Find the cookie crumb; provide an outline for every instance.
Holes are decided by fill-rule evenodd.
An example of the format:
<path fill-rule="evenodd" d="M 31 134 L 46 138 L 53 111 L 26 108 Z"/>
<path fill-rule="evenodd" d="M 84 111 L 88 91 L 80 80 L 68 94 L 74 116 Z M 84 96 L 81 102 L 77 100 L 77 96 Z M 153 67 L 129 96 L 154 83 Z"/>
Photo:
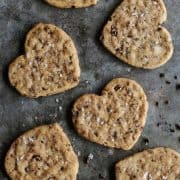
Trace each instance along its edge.
<path fill-rule="evenodd" d="M 59 111 L 62 111 L 62 106 L 60 106 L 58 107 Z"/>
<path fill-rule="evenodd" d="M 180 90 L 180 84 L 176 84 L 176 90 Z"/>
<path fill-rule="evenodd" d="M 79 158 L 81 155 L 81 151 L 78 151 L 77 154 Z"/>
<path fill-rule="evenodd" d="M 145 145 L 147 146 L 149 143 L 149 139 L 145 138 L 143 140 Z"/>
<path fill-rule="evenodd" d="M 166 99 L 164 103 L 167 105 L 169 104 L 169 101 L 167 100 Z"/>
<path fill-rule="evenodd" d="M 127 68 L 127 72 L 131 72 L 131 68 Z"/>
<path fill-rule="evenodd" d="M 159 105 L 159 102 L 155 102 L 155 104 L 158 108 Z"/>
<path fill-rule="evenodd" d="M 57 97 L 55 100 L 56 103 L 59 103 L 59 99 Z"/>
<path fill-rule="evenodd" d="M 159 76 L 160 78 L 164 78 L 165 76 L 165 74 L 164 73 L 160 73 Z"/>
<path fill-rule="evenodd" d="M 99 179 L 106 179 L 106 175 L 100 173 L 99 175 Z"/>
<path fill-rule="evenodd" d="M 180 124 L 175 123 L 177 124 L 175 124 L 176 129 L 180 131 Z"/>
<path fill-rule="evenodd" d="M 115 152 L 111 149 L 109 149 L 108 152 L 109 155 L 113 155 L 114 153 Z"/>
<path fill-rule="evenodd" d="M 87 84 L 89 84 L 91 83 L 87 80 L 85 80 L 86 85 Z"/>
<path fill-rule="evenodd" d="M 95 156 L 91 153 L 90 153 L 87 158 L 87 162 L 86 160 L 87 164 L 91 163 L 89 162 L 92 161 L 94 157 Z"/>
<path fill-rule="evenodd" d="M 171 82 L 170 81 L 166 81 L 166 84 L 171 84 Z"/>
<path fill-rule="evenodd" d="M 176 131 L 173 129 L 169 129 L 170 132 L 173 133 Z"/>

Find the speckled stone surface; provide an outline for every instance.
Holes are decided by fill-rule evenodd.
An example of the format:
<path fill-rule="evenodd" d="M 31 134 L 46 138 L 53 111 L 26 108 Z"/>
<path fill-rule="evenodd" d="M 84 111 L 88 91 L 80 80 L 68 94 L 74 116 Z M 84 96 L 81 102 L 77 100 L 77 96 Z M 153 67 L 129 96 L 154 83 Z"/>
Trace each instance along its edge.
<path fill-rule="evenodd" d="M 80 166 L 78 180 L 114 179 L 114 166 L 117 161 L 134 153 L 151 147 L 164 146 L 180 151 L 180 67 L 180 16 L 179 12 L 180 6 L 180 1 L 176 0 L 165 0 L 168 11 L 168 19 L 165 25 L 172 35 L 175 48 L 174 54 L 171 60 L 163 67 L 151 71 L 134 68 L 119 61 L 104 48 L 99 40 L 100 33 L 104 25 L 114 9 L 121 1 L 113 0 L 100 0 L 96 6 L 83 9 L 69 9 L 63 10 L 52 7 L 40 0 L 5 0 L 1 0 L 0 3 L 0 98 L 0 179 L 4 180 L 8 179 L 3 166 L 5 154 L 13 140 L 19 135 L 25 131 L 38 125 L 56 122 L 60 123 L 71 140 L 75 150 L 79 155 Z M 135 80 L 143 86 L 147 94 L 150 105 L 147 122 L 142 135 L 138 142 L 132 150 L 128 151 L 110 149 L 87 141 L 77 135 L 72 125 L 71 116 L 71 107 L 76 98 L 85 93 L 91 92 L 100 94 L 102 87 L 115 77 L 127 77 Z M 9 64 L 14 58 L 23 53 L 24 41 L 26 34 L 34 24 L 40 22 L 52 23 L 64 29 L 74 40 L 78 50 L 82 74 L 81 75 L 81 81 L 78 87 L 67 92 L 53 96 L 36 99 L 30 99 L 20 96 L 9 84 L 7 76 L 7 69 Z"/>

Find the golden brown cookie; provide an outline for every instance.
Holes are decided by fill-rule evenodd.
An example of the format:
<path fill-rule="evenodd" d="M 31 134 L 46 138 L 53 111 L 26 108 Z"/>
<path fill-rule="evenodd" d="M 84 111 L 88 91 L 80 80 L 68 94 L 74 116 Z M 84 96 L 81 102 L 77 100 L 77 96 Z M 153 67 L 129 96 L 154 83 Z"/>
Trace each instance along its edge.
<path fill-rule="evenodd" d="M 116 165 L 115 172 L 116 170 L 116 180 L 132 180 L 130 179 L 139 180 L 179 180 L 180 178 L 180 154 L 177 152 L 173 150 L 168 148 L 160 147 L 161 148 L 150 149 L 136 154 L 123 160 L 119 161 Z"/>
<path fill-rule="evenodd" d="M 170 59 L 173 53 L 173 46 L 171 36 L 169 33 L 162 25 L 163 22 L 166 21 L 167 16 L 167 12 L 163 0 L 124 0 L 120 5 L 115 11 L 105 26 L 103 30 L 101 38 L 102 42 L 107 49 L 118 58 L 131 65 L 137 67 L 148 69 L 153 69 L 163 65 Z"/>
<path fill-rule="evenodd" d="M 82 136 L 91 141 L 110 147 L 121 148 L 125 150 L 131 149 L 137 141 L 140 135 L 145 124 L 148 108 L 148 104 L 146 96 L 141 86 L 134 81 L 129 79 L 122 78 L 118 78 L 111 81 L 104 89 L 101 96 L 93 94 L 87 94 L 79 98 L 75 103 L 72 110 L 73 114 L 73 120 L 74 126 L 78 133 Z"/>
<path fill-rule="evenodd" d="M 50 125 L 46 125 L 35 128 L 25 133 L 15 140 L 11 146 L 6 156 L 5 161 L 5 166 L 7 173 L 12 180 L 41 180 L 39 179 L 46 180 L 75 180 L 78 172 L 79 163 L 76 155 L 75 154 L 68 138 L 61 128 L 58 124 L 52 124 Z"/>
<path fill-rule="evenodd" d="M 78 57 L 76 49 L 74 44 L 72 40 L 64 31 L 57 27 L 53 25 L 49 24 L 44 24 L 40 23 L 35 26 L 27 35 L 25 45 L 25 54 L 18 57 L 10 64 L 9 69 L 9 78 L 10 82 L 21 94 L 32 98 L 36 98 L 42 96 L 47 96 L 66 91 L 78 85 L 80 76 L 80 70 Z"/>
<path fill-rule="evenodd" d="M 48 3 L 53 6 L 60 8 L 81 8 L 91 6 L 96 4 L 97 2 L 97 0 L 44 0 Z"/>

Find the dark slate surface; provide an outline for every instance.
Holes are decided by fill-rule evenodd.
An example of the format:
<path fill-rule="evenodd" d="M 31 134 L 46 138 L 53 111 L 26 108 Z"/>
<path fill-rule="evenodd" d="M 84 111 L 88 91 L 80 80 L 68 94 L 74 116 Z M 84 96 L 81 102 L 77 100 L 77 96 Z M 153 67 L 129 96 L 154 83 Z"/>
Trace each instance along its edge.
<path fill-rule="evenodd" d="M 84 9 L 61 10 L 50 6 L 40 0 L 1 0 L 0 3 L 0 180 L 8 179 L 4 171 L 3 165 L 5 154 L 13 140 L 19 135 L 25 131 L 40 124 L 46 124 L 54 122 L 60 123 L 71 140 L 74 148 L 76 152 L 82 152 L 79 158 L 80 166 L 78 180 L 114 179 L 114 165 L 117 161 L 134 153 L 150 147 L 165 146 L 173 148 L 180 152 L 180 132 L 178 125 L 180 122 L 180 90 L 179 86 L 180 80 L 180 16 L 179 12 L 180 8 L 180 0 L 165 0 L 168 11 L 168 21 L 164 24 L 172 34 L 175 48 L 174 54 L 171 60 L 163 67 L 151 71 L 134 68 L 127 65 L 118 60 L 110 54 L 107 50 L 103 48 L 99 40 L 99 36 L 103 26 L 113 10 L 121 1 L 115 0 L 100 0 L 97 6 Z M 77 135 L 72 126 L 70 108 L 77 97 L 87 92 L 100 93 L 104 85 L 114 77 L 127 77 L 138 81 L 144 88 L 147 94 L 150 105 L 147 122 L 142 135 L 138 142 L 132 150 L 128 151 L 116 150 L 104 147 L 87 141 Z M 7 69 L 9 64 L 14 58 L 23 53 L 23 47 L 24 39 L 26 34 L 34 24 L 40 22 L 46 22 L 55 24 L 65 30 L 74 40 L 78 50 L 82 74 L 81 75 L 81 82 L 77 88 L 64 93 L 49 97 L 36 99 L 30 99 L 20 96 L 9 84 L 7 76 Z M 89 153 L 93 153 L 94 157 L 87 165 L 86 160 Z M 62 106 L 62 111 L 58 111 L 58 106 Z M 58 97 L 59 103 L 55 102 Z"/>

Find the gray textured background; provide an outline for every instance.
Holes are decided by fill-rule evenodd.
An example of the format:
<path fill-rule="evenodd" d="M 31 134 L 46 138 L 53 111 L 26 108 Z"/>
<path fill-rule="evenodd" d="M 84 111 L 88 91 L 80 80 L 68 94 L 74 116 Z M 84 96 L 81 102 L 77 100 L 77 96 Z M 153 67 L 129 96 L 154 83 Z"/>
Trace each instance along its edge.
<path fill-rule="evenodd" d="M 114 9 L 121 1 L 115 0 L 100 0 L 97 6 L 84 9 L 61 10 L 50 6 L 39 0 L 0 0 L 0 180 L 8 179 L 4 171 L 3 163 L 5 154 L 13 140 L 24 131 L 41 124 L 56 122 L 60 123 L 71 140 L 74 148 L 76 152 L 81 151 L 81 156 L 79 157 L 80 167 L 78 179 L 83 180 L 114 179 L 114 164 L 120 159 L 134 153 L 150 147 L 165 146 L 173 148 L 180 152 L 180 131 L 178 127 L 180 123 L 180 90 L 178 85 L 180 82 L 180 64 L 179 60 L 180 56 L 180 0 L 165 0 L 168 11 L 168 20 L 165 25 L 171 33 L 174 41 L 175 51 L 171 60 L 164 66 L 158 69 L 152 71 L 133 68 L 121 62 L 111 55 L 101 44 L 99 40 L 99 36 L 103 26 Z M 73 103 L 78 96 L 88 92 L 100 93 L 104 85 L 114 77 L 127 77 L 138 81 L 144 88 L 148 97 L 150 105 L 147 122 L 142 135 L 135 147 L 130 151 L 115 150 L 98 145 L 87 141 L 77 135 L 72 126 L 70 109 Z M 64 29 L 74 40 L 79 53 L 80 63 L 82 72 L 81 77 L 81 82 L 77 88 L 64 93 L 49 97 L 36 99 L 30 99 L 20 96 L 9 84 L 7 77 L 7 69 L 9 64 L 14 58 L 23 53 L 24 36 L 36 22 L 45 22 L 52 23 Z M 87 164 L 86 159 L 89 153 L 94 154 L 94 159 Z M 159 78 L 159 73 L 164 73 L 165 77 Z M 59 106 L 62 106 L 62 111 L 57 110 Z M 59 104 L 54 100 L 59 98 Z M 150 143 L 146 143 L 146 139 L 147 137 Z"/>

